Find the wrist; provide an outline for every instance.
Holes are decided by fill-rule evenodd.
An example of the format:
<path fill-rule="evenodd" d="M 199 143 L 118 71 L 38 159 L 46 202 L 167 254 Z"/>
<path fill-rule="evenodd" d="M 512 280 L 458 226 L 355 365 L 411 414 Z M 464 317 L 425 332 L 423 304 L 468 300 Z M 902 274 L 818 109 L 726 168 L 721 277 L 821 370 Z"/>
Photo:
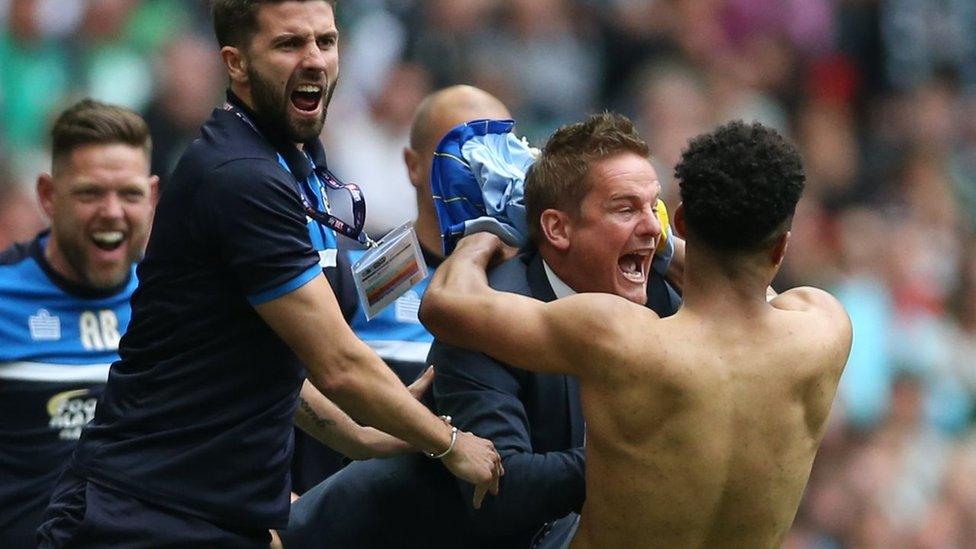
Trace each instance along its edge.
<path fill-rule="evenodd" d="M 442 459 L 452 454 L 457 441 L 458 429 L 451 425 L 451 416 L 439 416 L 446 426 L 450 428 L 449 432 L 450 438 L 446 446 L 442 445 L 441 444 L 440 449 L 428 452 L 424 452 L 430 459 Z"/>

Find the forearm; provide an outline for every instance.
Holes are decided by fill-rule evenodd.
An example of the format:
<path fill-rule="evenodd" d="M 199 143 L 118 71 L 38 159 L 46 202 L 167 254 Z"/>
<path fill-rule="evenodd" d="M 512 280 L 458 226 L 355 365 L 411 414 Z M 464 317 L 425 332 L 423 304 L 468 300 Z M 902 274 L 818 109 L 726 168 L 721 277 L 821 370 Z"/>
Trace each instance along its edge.
<path fill-rule="evenodd" d="M 439 339 L 451 345 L 463 346 L 464 340 L 472 332 L 470 324 L 477 319 L 474 315 L 481 316 L 485 313 L 476 303 L 495 292 L 489 287 L 486 273 L 487 257 L 479 257 L 479 251 L 459 246 L 456 250 L 435 272 L 428 286 L 421 305 L 420 314 L 421 321 Z"/>
<path fill-rule="evenodd" d="M 404 442 L 370 427 L 363 427 L 357 423 L 313 386 L 310 382 L 306 381 L 302 387 L 294 420 L 298 427 L 324 444 L 352 459 L 365 459 L 384 456 L 409 450 L 409 446 Z"/>
<path fill-rule="evenodd" d="M 330 368 L 309 368 L 309 381 L 317 387 L 339 407 L 361 423 L 369 425 L 404 441 L 413 447 L 429 453 L 440 453 L 449 446 L 451 439 L 451 429 L 414 398 L 391 370 L 364 344 L 356 338 L 345 347 L 353 347 L 330 358 L 333 363 Z"/>
<path fill-rule="evenodd" d="M 305 366 L 309 382 L 357 422 L 368 424 L 404 441 L 419 450 L 440 455 L 451 447 L 454 451 L 444 456 L 444 464 L 456 475 L 478 485 L 482 496 L 486 490 L 495 491 L 497 480 L 502 472 L 500 459 L 489 442 L 455 430 L 435 416 L 413 397 L 405 386 L 374 352 L 353 333 L 342 317 L 330 287 L 323 276 L 319 276 L 287 294 L 255 306 L 256 311 L 295 353 Z M 480 505 L 480 496 L 472 502 Z"/>

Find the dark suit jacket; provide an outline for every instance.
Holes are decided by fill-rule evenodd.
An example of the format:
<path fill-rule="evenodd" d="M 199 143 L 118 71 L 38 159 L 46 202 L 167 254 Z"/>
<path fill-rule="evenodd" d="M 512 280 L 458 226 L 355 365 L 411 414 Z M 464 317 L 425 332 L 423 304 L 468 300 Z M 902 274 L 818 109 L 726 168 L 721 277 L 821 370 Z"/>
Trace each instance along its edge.
<path fill-rule="evenodd" d="M 583 442 L 585 432 L 576 380 L 565 375 L 532 373 L 500 363 L 483 354 L 434 342 L 428 360 L 436 369 L 433 393 L 436 412 L 451 415 L 455 426 L 492 440 L 503 457 L 506 470 L 499 497 L 487 496 L 481 510 L 471 508 L 472 486 L 457 480 L 438 462 L 415 453 L 391 459 L 354 462 L 308 492 L 293 506 L 289 526 L 282 536 L 286 547 L 415 547 L 419 548 L 460 547 L 527 547 L 534 533 L 545 523 L 580 509 L 585 496 Z M 537 254 L 529 251 L 497 267 L 489 276 L 491 287 L 548 301 L 556 299 Z M 649 306 L 664 317 L 674 313 L 680 304 L 680 297 L 656 274 L 648 284 Z"/>
<path fill-rule="evenodd" d="M 456 427 L 493 441 L 503 460 L 506 472 L 501 482 L 499 497 L 487 496 L 481 510 L 467 509 L 468 520 L 475 536 L 495 539 L 500 543 L 526 545 L 540 525 L 580 509 L 584 498 L 584 426 L 576 380 L 568 376 L 556 374 L 538 374 L 508 366 L 483 354 L 447 345 L 435 339 L 427 361 L 435 366 L 434 396 L 437 413 L 451 415 Z M 513 259 L 494 270 L 489 277 L 490 285 L 495 289 L 529 296 L 547 302 L 556 299 L 537 254 L 531 253 Z M 461 482 L 460 486 L 466 500 L 472 498 L 474 486 Z"/>

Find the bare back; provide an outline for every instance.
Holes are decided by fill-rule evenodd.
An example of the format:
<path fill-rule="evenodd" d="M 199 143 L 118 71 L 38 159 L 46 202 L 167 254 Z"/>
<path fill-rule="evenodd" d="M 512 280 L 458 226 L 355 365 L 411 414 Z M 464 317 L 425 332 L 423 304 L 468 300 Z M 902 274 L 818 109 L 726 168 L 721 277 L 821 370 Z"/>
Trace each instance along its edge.
<path fill-rule="evenodd" d="M 626 322 L 615 322 L 611 344 L 599 346 L 601 364 L 578 369 L 594 373 L 580 378 L 587 426 L 587 497 L 574 547 L 778 547 L 792 523 L 814 459 L 851 342 L 850 323 L 837 301 L 819 290 L 799 289 L 780 296 L 760 314 L 734 317 L 699 314 L 688 307 L 669 319 L 659 319 L 645 310 L 634 308 Z"/>

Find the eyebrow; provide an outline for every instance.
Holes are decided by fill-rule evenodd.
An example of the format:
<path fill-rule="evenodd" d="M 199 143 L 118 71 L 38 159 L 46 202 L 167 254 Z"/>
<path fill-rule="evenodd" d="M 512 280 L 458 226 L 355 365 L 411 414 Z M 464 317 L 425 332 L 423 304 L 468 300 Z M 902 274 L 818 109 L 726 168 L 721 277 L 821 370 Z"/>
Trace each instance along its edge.
<path fill-rule="evenodd" d="M 621 201 L 631 201 L 636 199 L 638 200 L 641 198 L 639 194 L 635 193 L 627 193 L 623 194 L 617 194 L 613 195 L 608 199 L 612 202 Z"/>
<path fill-rule="evenodd" d="M 271 44 L 275 46 L 291 41 L 296 40 L 296 39 L 301 40 L 305 38 L 305 36 L 301 34 L 292 32 L 288 32 L 277 35 L 271 39 Z"/>
<path fill-rule="evenodd" d="M 306 40 L 308 36 L 308 33 L 297 31 L 285 31 L 271 39 L 271 44 L 276 46 L 292 40 Z M 338 32 L 335 28 L 324 32 L 315 34 L 316 40 L 327 38 L 338 38 Z"/>
<path fill-rule="evenodd" d="M 70 192 L 75 192 L 93 190 L 105 190 L 110 186 L 96 180 L 78 180 L 72 187 Z M 123 181 L 116 190 L 120 192 L 126 192 L 136 190 L 145 191 L 140 182 L 135 180 Z"/>

